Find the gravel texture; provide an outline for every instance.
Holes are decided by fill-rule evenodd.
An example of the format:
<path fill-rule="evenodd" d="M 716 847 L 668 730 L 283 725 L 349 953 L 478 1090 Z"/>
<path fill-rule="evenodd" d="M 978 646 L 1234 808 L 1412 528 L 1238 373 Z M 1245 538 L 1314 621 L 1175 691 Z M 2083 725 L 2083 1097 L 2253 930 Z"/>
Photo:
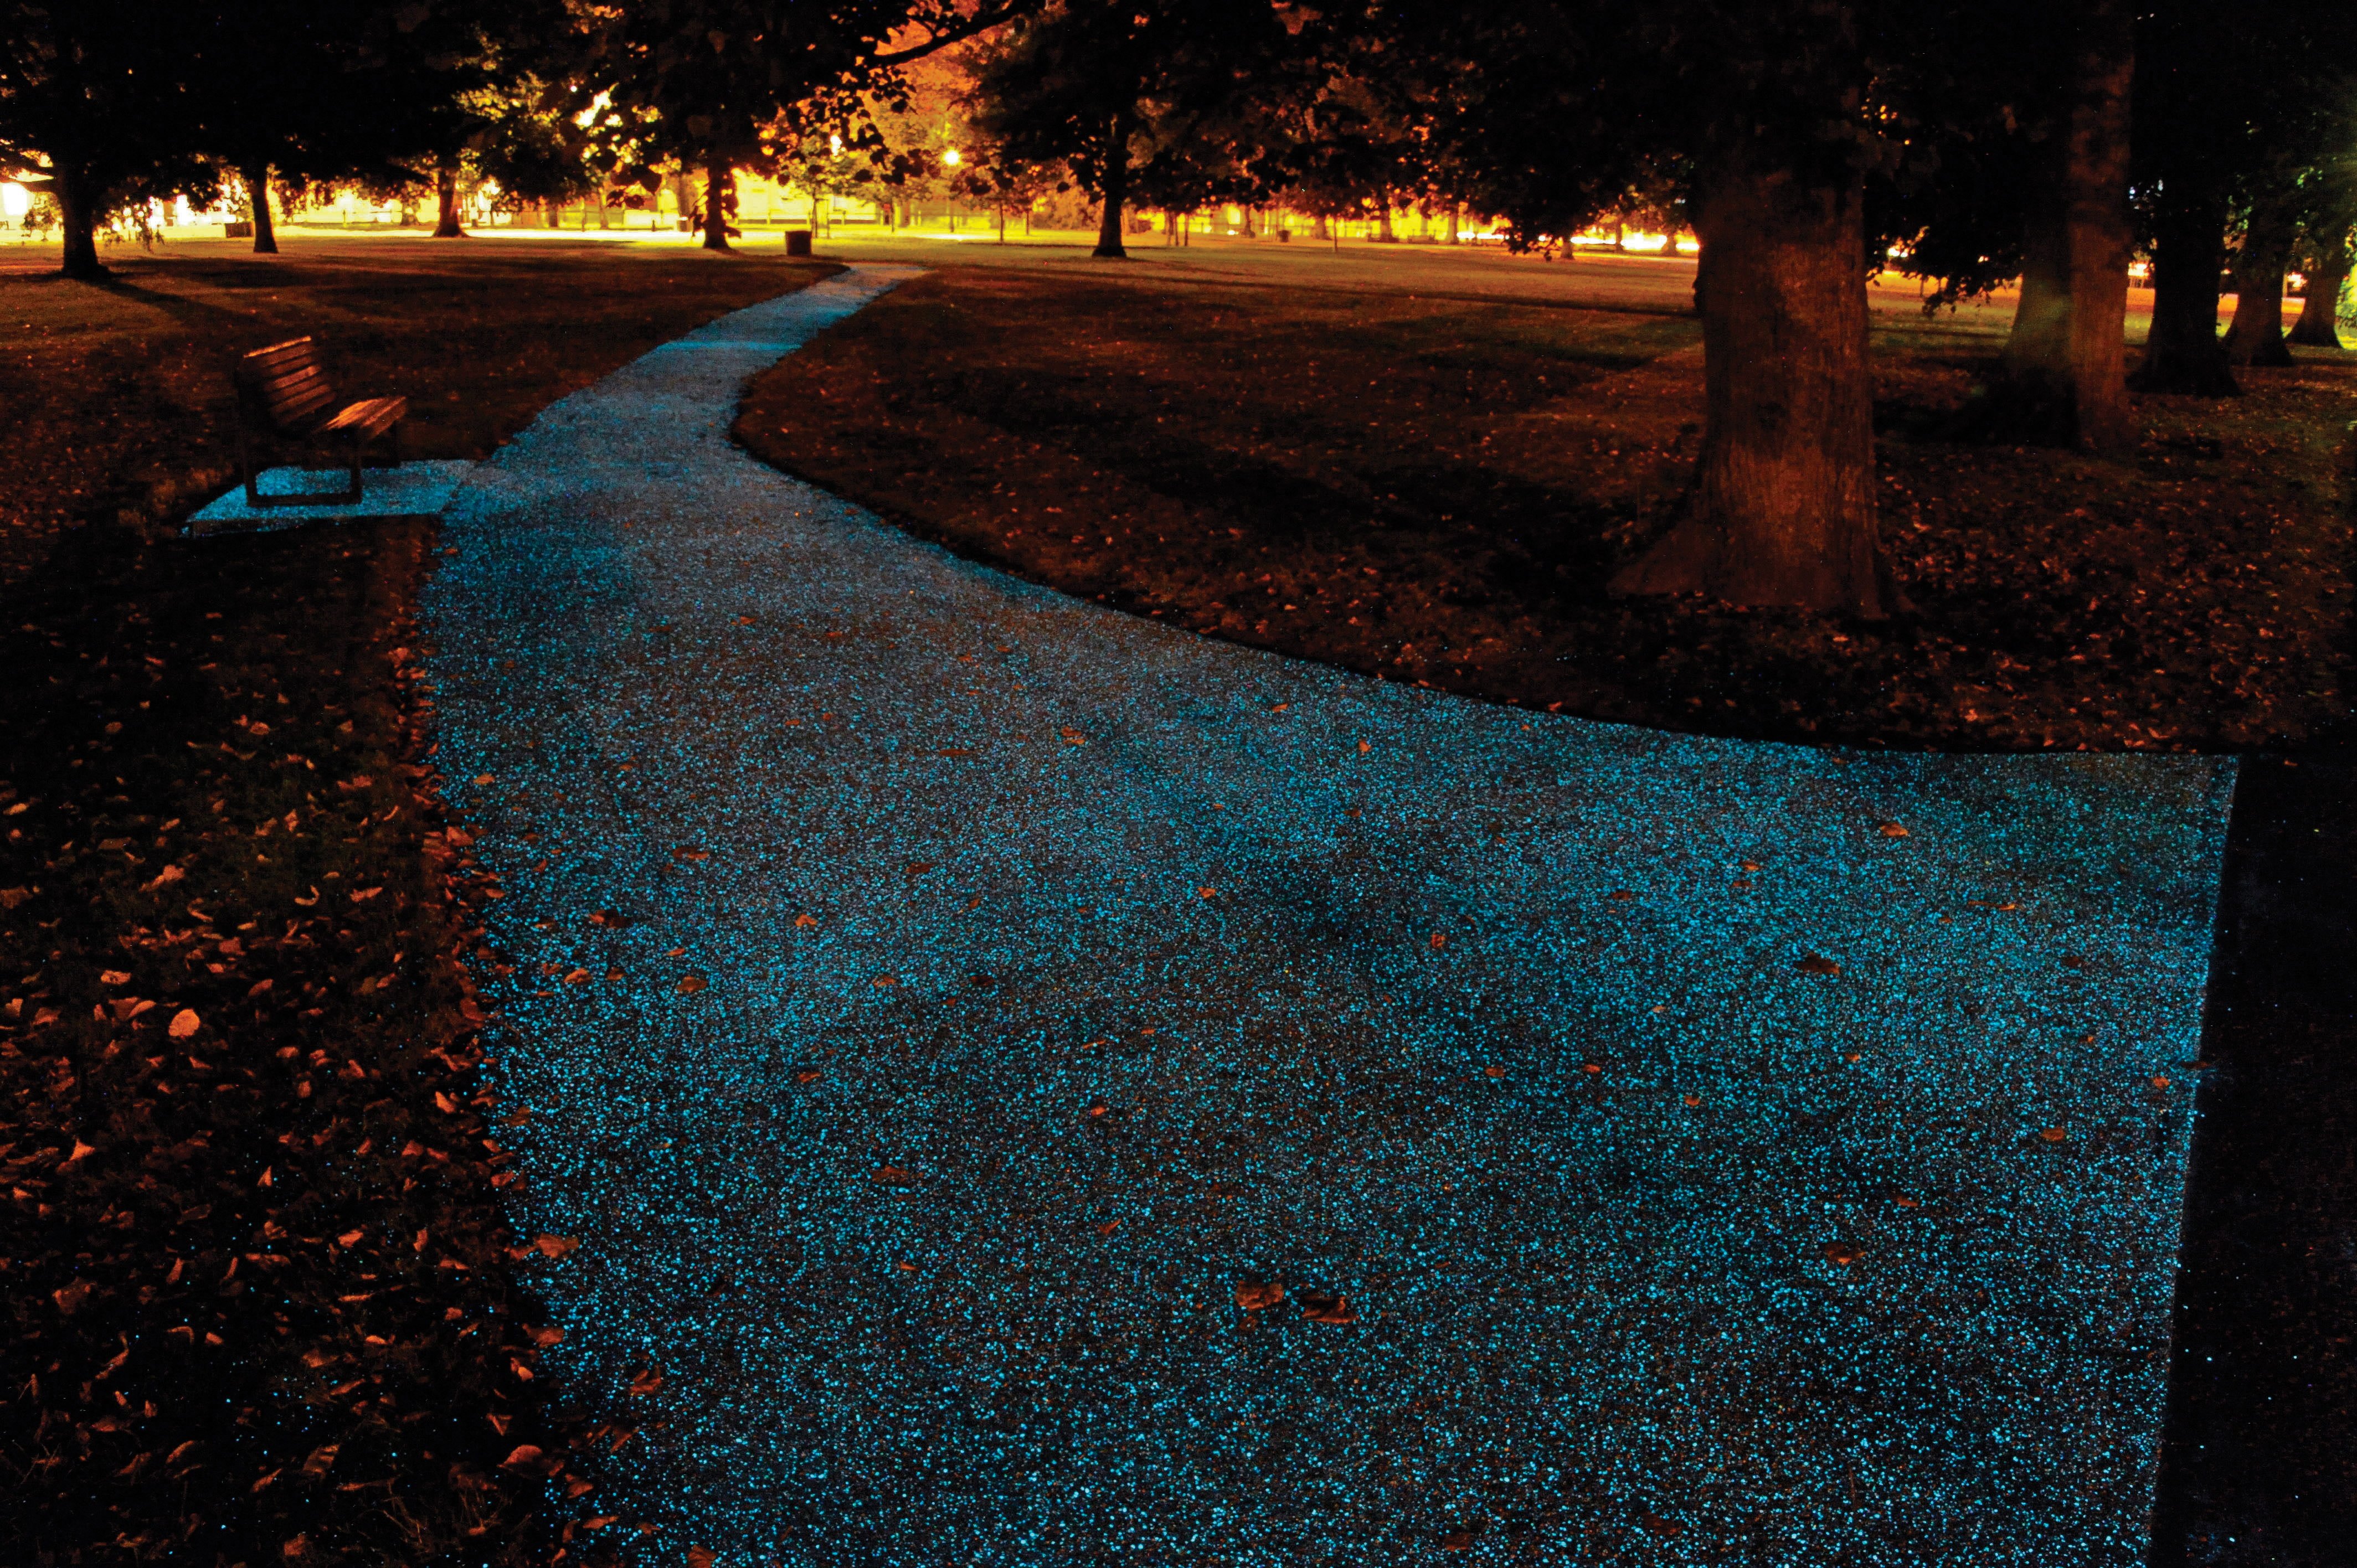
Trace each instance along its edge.
<path fill-rule="evenodd" d="M 490 936 L 517 966 L 497 993 L 517 1227 L 559 1239 L 527 1261 L 566 1337 L 541 1363 L 585 1402 L 658 1422 L 608 1460 L 607 1511 L 660 1522 L 639 1559 L 850 1564 L 1574 1563 L 2136 1564 L 2145 1551 L 2219 854 L 2236 764 L 2212 757 L 1878 755 L 1656 733 L 1492 707 L 1191 637 L 969 564 L 749 459 L 726 435 L 746 379 L 907 274 L 868 266 L 713 323 L 558 404 L 460 489 L 444 520 L 449 556 L 424 598 L 447 790 L 505 887 Z"/>

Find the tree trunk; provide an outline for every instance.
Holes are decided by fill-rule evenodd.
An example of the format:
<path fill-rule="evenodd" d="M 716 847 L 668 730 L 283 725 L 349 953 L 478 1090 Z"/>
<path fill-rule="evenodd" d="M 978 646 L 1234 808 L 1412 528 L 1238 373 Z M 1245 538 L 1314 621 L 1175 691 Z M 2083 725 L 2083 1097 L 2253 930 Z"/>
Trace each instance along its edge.
<path fill-rule="evenodd" d="M 2319 245 L 2316 262 L 2308 274 L 2306 296 L 2300 316 L 2287 336 L 2290 342 L 2299 345 L 2341 349 L 2337 330 L 2338 300 L 2352 271 L 2352 251 L 2345 229 L 2335 240 Z"/>
<path fill-rule="evenodd" d="M 2153 320 L 2146 351 L 2133 382 L 2138 391 L 2215 397 L 2233 395 L 2237 392 L 2216 328 L 2225 219 L 2223 191 L 2206 181 L 2179 177 L 2175 200 L 2166 192 L 2156 222 Z"/>
<path fill-rule="evenodd" d="M 1754 170 L 1739 154 L 1700 191 L 1695 225 L 1701 242 L 1697 295 L 1704 325 L 1706 422 L 1697 472 L 1673 532 L 1611 580 L 1614 595 L 1702 593 L 1733 603 L 1882 617 L 1906 606 L 1887 575 L 1877 538 L 1861 177 L 1813 186 L 1781 169 Z"/>
<path fill-rule="evenodd" d="M 733 184 L 729 162 L 725 149 L 716 141 L 706 157 L 703 250 L 726 252 L 731 250 L 728 241 L 727 211 Z M 813 194 L 813 232 L 815 229 L 816 198 Z"/>
<path fill-rule="evenodd" d="M 437 223 L 432 238 L 468 238 L 461 224 L 457 185 L 458 165 L 455 156 L 446 156 L 438 162 L 436 170 Z"/>
<path fill-rule="evenodd" d="M 1392 217 L 1392 193 L 1387 189 L 1378 192 L 1377 206 L 1377 231 L 1374 238 L 1376 243 L 1396 243 Z"/>
<path fill-rule="evenodd" d="M 2266 199 L 2255 208 L 2233 268 L 2237 298 L 2236 308 L 2224 341 L 2228 362 L 2237 366 L 2283 367 L 2294 363 L 2283 335 L 2282 299 L 2290 253 L 2297 231 L 2296 212 L 2287 199 Z"/>
<path fill-rule="evenodd" d="M 2132 21 L 2126 0 L 2094 0 L 2074 41 L 2067 117 L 2040 150 L 2029 196 L 2022 291 L 1998 383 L 1972 422 L 2002 437 L 2106 452 L 2131 448 L 2138 435 L 2126 398 L 2125 333 L 2129 261 L 2133 246 L 2128 203 L 2130 98 L 2134 59 Z"/>
<path fill-rule="evenodd" d="M 110 276 L 110 270 L 99 262 L 95 242 L 96 202 L 85 172 L 61 159 L 53 159 L 52 195 L 59 209 L 62 242 L 61 273 L 67 279 L 95 281 Z"/>
<path fill-rule="evenodd" d="M 256 253 L 278 253 L 268 189 L 269 165 L 266 160 L 258 159 L 242 165 L 238 172 L 249 193 L 253 215 L 253 251 Z"/>
<path fill-rule="evenodd" d="M 1462 218 L 1462 204 L 1452 203 L 1448 208 L 1446 232 L 1446 243 L 1452 245 L 1460 243 L 1460 231 Z"/>
<path fill-rule="evenodd" d="M 1123 212 L 1127 191 L 1129 167 L 1128 143 L 1133 118 L 1127 110 L 1116 114 L 1109 126 L 1102 172 L 1102 210 L 1097 245 L 1092 253 L 1095 258 L 1127 259 L 1123 232 Z"/>

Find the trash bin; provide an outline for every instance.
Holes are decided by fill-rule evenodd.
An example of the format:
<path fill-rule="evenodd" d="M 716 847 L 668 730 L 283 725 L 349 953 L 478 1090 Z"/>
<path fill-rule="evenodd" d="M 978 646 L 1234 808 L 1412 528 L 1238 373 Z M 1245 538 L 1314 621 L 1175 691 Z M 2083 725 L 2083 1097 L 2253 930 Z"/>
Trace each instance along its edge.
<path fill-rule="evenodd" d="M 790 257 L 807 257 L 813 254 L 813 231 L 807 229 L 789 229 L 784 231 L 785 252 Z"/>

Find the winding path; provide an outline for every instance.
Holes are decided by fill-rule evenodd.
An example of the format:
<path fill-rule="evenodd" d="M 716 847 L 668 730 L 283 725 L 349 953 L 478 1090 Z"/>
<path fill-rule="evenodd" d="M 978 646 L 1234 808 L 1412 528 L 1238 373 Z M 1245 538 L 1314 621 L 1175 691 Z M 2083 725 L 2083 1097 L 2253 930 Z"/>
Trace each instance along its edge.
<path fill-rule="evenodd" d="M 449 792 L 508 890 L 490 935 L 519 964 L 500 1004 L 499 1092 L 532 1114 L 514 1133 L 518 1230 L 580 1238 L 577 1252 L 533 1263 L 565 1337 L 544 1364 L 582 1399 L 651 1423 L 610 1461 L 598 1510 L 663 1521 L 651 1563 L 703 1543 L 731 1562 L 804 1564 L 1294 1563 L 1488 1563 L 2134 1564 L 2144 1557 L 2207 954 L 2233 763 L 2211 757 L 1879 756 L 1661 734 L 1487 706 L 1195 638 L 968 564 L 744 456 L 726 436 L 746 380 L 907 274 L 859 268 L 691 333 L 552 409 L 458 494 L 425 606 Z M 1283 1283 L 1286 1300 L 1247 1316 L 1243 1283 Z"/>

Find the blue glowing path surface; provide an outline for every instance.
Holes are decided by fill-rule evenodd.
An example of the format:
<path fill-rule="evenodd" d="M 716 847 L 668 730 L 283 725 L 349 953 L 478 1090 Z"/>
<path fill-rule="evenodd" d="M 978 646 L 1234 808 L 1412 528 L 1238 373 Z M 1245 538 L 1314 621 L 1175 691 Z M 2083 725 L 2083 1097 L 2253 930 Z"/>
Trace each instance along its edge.
<path fill-rule="evenodd" d="M 902 275 L 866 268 L 718 321 L 552 408 L 454 500 L 426 611 L 442 703 L 441 763 L 507 889 L 490 934 L 518 962 L 500 995 L 499 1089 L 522 1107 L 514 1223 L 581 1243 L 534 1269 L 565 1338 L 546 1364 L 576 1399 L 651 1423 L 608 1461 L 599 1509 L 665 1522 L 640 1559 L 853 1565 L 1486 1563 L 2136 1564 L 2144 1552 L 2208 943 L 2233 764 L 2211 757 L 1876 756 L 1660 734 L 1486 706 L 1194 638 L 970 565 L 744 456 L 725 436 L 744 380 Z M 1286 1300 L 1247 1317 L 1244 1282 L 1283 1283 Z"/>

